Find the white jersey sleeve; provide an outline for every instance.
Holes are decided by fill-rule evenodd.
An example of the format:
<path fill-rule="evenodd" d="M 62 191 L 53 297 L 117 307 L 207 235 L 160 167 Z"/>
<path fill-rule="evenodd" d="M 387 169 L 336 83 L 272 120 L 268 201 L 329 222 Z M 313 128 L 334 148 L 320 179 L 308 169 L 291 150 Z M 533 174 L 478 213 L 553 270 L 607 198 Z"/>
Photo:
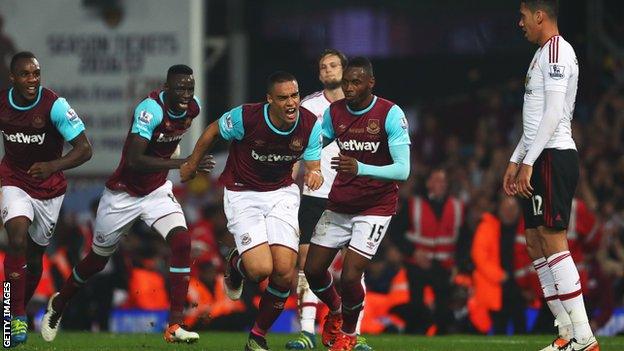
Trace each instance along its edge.
<path fill-rule="evenodd" d="M 544 148 L 565 149 L 577 149 L 572 137 L 571 124 L 577 91 L 579 70 L 575 53 L 571 45 L 560 36 L 555 36 L 536 51 L 526 76 L 525 91 L 523 109 L 523 130 L 522 143 L 525 149 L 525 154 L 531 147 L 537 134 L 540 123 L 544 115 L 546 105 L 546 91 L 560 92 L 566 94 L 561 119 L 555 130 L 550 137 Z"/>
<path fill-rule="evenodd" d="M 336 176 L 336 171 L 331 168 L 331 158 L 337 156 L 339 152 L 339 148 L 336 142 L 334 141 L 323 148 L 321 152 L 321 170 L 324 180 L 324 181 L 321 187 L 315 191 L 311 191 L 308 187 L 304 186 L 303 189 L 303 194 L 305 195 L 324 198 L 328 198 L 331 187 Z M 324 113 L 331 104 L 322 91 L 318 91 L 305 97 L 301 102 L 301 106 L 305 108 L 317 116 L 318 120 L 322 122 Z"/>

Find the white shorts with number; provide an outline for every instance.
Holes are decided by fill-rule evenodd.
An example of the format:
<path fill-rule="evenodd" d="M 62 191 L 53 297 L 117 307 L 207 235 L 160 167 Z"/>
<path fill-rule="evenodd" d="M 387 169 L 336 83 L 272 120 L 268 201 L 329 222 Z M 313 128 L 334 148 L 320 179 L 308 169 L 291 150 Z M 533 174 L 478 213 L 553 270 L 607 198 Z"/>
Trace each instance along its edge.
<path fill-rule="evenodd" d="M 299 187 L 295 184 L 277 190 L 264 192 L 250 191 L 231 191 L 224 188 L 224 211 L 228 221 L 228 229 L 234 236 L 239 254 L 264 243 L 271 245 L 280 245 L 285 246 L 297 252 L 299 243 L 299 234 L 298 213 L 300 201 Z"/>
<path fill-rule="evenodd" d="M 311 241 L 311 243 L 321 246 L 331 248 L 341 248 L 347 246 L 352 250 L 365 257 L 371 259 L 377 251 L 380 244 L 384 237 L 392 216 L 361 215 L 336 213 L 330 210 L 325 210 L 318 222 L 315 228 Z"/>
<path fill-rule="evenodd" d="M 0 204 L 2 219 L 4 223 L 14 218 L 22 216 L 27 217 L 31 222 L 28 232 L 32 240 L 37 244 L 43 246 L 47 246 L 54 232 L 64 197 L 64 194 L 51 199 L 41 200 L 33 198 L 23 190 L 14 186 L 4 186 L 0 188 L 1 193 L 0 200 Z"/>
<path fill-rule="evenodd" d="M 135 197 L 125 192 L 105 189 L 99 203 L 96 216 L 93 244 L 93 252 L 103 256 L 109 256 L 113 254 L 122 238 L 138 218 L 154 229 L 165 238 L 171 229 L 178 227 L 187 228 L 182 209 L 172 193 L 172 182 L 166 181 L 163 185 L 143 197 Z"/>

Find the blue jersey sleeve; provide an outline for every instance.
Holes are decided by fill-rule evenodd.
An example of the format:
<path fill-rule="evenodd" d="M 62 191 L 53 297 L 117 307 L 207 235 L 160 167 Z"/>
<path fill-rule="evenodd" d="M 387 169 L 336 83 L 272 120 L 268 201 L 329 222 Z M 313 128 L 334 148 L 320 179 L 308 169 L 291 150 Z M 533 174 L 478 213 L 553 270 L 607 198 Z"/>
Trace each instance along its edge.
<path fill-rule="evenodd" d="M 155 100 L 149 98 L 142 101 L 135 109 L 131 133 L 139 134 L 142 137 L 151 140 L 153 132 L 162 121 L 163 117 L 163 113 L 162 109 Z"/>
<path fill-rule="evenodd" d="M 408 145 L 410 144 L 409 131 L 407 119 L 404 113 L 398 105 L 394 105 L 389 111 L 386 119 L 385 126 L 386 132 L 388 136 L 388 146 Z"/>
<path fill-rule="evenodd" d="M 194 99 L 198 106 L 200 111 L 201 111 L 202 106 L 201 103 L 200 99 L 196 96 L 193 96 Z"/>
<path fill-rule="evenodd" d="M 322 140 L 322 128 L 321 123 L 317 120 L 312 130 L 310 135 L 308 144 L 303 154 L 303 159 L 306 161 L 311 161 L 320 160 L 323 141 Z"/>
<path fill-rule="evenodd" d="M 403 181 L 408 178 L 410 171 L 410 146 L 407 144 L 403 144 L 399 145 L 395 145 L 388 147 L 393 160 L 392 164 L 384 166 L 376 166 L 362 163 L 358 161 L 358 176 L 366 176 L 381 180 L 392 181 Z"/>
<path fill-rule="evenodd" d="M 234 139 L 238 140 L 242 140 L 245 133 L 244 129 L 242 111 L 242 106 L 239 106 L 223 114 L 219 119 L 219 131 L 222 137 L 226 140 L 230 140 Z"/>
<path fill-rule="evenodd" d="M 50 116 L 53 124 L 66 141 L 70 141 L 72 140 L 85 130 L 85 126 L 80 118 L 64 98 L 58 98 L 54 103 L 51 109 Z"/>
<path fill-rule="evenodd" d="M 330 108 L 328 107 L 325 111 L 323 116 L 322 127 L 322 136 L 330 141 L 334 140 L 335 139 L 335 135 L 332 123 Z"/>

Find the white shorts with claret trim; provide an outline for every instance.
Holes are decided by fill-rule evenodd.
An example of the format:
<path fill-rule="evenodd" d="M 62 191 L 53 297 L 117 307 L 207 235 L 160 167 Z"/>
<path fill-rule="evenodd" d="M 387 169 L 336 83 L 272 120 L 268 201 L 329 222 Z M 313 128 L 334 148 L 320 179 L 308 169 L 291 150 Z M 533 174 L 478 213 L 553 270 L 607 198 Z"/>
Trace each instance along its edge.
<path fill-rule="evenodd" d="M 14 186 L 4 186 L 0 188 L 1 193 L 0 198 L 0 206 L 3 223 L 20 216 L 27 217 L 31 222 L 28 232 L 32 240 L 37 244 L 41 246 L 47 246 L 54 232 L 64 197 L 64 194 L 51 199 L 41 200 L 33 198 L 23 190 Z"/>
<path fill-rule="evenodd" d="M 255 191 L 231 191 L 224 188 L 224 210 L 228 223 L 228 229 L 234 236 L 237 248 L 240 254 L 246 251 L 264 243 L 271 245 L 279 245 L 287 247 L 297 252 L 299 241 L 299 232 L 298 213 L 300 201 L 299 187 L 294 184 L 272 191 L 261 192 Z"/>
<path fill-rule="evenodd" d="M 97 255 L 108 256 L 112 255 L 115 251 L 121 238 L 125 235 L 135 221 L 139 218 L 165 238 L 171 229 L 178 227 L 188 228 L 181 207 L 173 195 L 171 181 L 166 181 L 163 185 L 146 195 L 141 197 L 132 196 L 126 192 L 112 190 L 105 188 L 97 210 L 95 225 L 95 230 L 92 249 Z"/>
<path fill-rule="evenodd" d="M 330 210 L 325 210 L 318 222 L 315 229 L 310 243 L 325 247 L 339 249 L 348 246 L 348 248 L 369 259 L 373 257 L 384 237 L 392 216 L 384 216 L 345 214 L 334 212 Z"/>

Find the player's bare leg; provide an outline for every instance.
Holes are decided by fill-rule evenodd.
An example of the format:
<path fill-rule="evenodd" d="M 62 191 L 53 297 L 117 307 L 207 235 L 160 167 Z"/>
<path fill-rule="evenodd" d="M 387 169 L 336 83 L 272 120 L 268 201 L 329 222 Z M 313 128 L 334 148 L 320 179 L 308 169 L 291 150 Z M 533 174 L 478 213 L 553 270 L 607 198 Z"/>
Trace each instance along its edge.
<path fill-rule="evenodd" d="M 312 290 L 320 300 L 324 302 L 328 307 L 330 311 L 325 318 L 323 325 L 322 338 L 322 343 L 326 346 L 330 346 L 340 333 L 340 329 L 342 325 L 341 304 L 341 299 L 334 284 L 332 277 L 328 270 L 332 262 L 339 250 L 320 246 L 315 244 L 310 244 L 308 255 L 304 269 L 305 274 Z"/>
<path fill-rule="evenodd" d="M 555 324 L 558 328 L 558 336 L 547 346 L 539 351 L 557 351 L 561 347 L 565 346 L 572 338 L 572 324 L 568 314 L 559 299 L 553 276 L 546 260 L 546 256 L 543 251 L 541 238 L 538 229 L 535 228 L 531 229 L 526 229 L 525 234 L 527 245 L 527 252 L 532 261 L 540 282 L 545 299 L 549 308 L 555 319 Z"/>
<path fill-rule="evenodd" d="M 11 301 L 10 306 L 12 318 L 11 323 L 11 344 L 15 345 L 26 342 L 27 338 L 27 319 L 25 309 L 26 267 L 26 254 L 28 238 L 28 228 L 31 223 L 30 219 L 24 216 L 20 216 L 11 219 L 4 224 L 8 234 L 9 248 L 4 260 L 4 268 L 5 276 L 11 284 Z"/>
<path fill-rule="evenodd" d="M 268 243 L 264 243 L 246 251 L 241 256 L 236 249 L 231 249 L 226 258 L 225 287 L 225 291 L 229 298 L 233 300 L 239 300 L 242 293 L 242 288 L 244 280 L 248 280 L 254 282 L 260 282 L 269 276 L 273 269 L 273 264 L 271 252 Z"/>
<path fill-rule="evenodd" d="M 318 300 L 316 296 L 312 291 L 305 276 L 304 270 L 309 244 L 300 244 L 299 249 L 297 267 L 298 267 L 297 288 L 297 301 L 299 312 L 301 331 L 300 335 L 295 339 L 290 341 L 285 345 L 286 349 L 313 349 L 316 347 L 315 324 Z"/>
<path fill-rule="evenodd" d="M 169 233 L 166 239 L 171 251 L 170 265 L 168 278 L 170 287 L 169 295 L 170 305 L 170 309 L 169 322 L 163 336 L 166 341 L 171 343 L 178 342 L 192 343 L 199 340 L 199 333 L 188 331 L 186 326 L 183 323 L 183 312 L 188 290 L 190 271 L 190 258 L 191 240 L 189 232 L 183 227 L 175 227 Z"/>
<path fill-rule="evenodd" d="M 273 267 L 272 272 L 270 273 L 268 285 L 261 298 L 259 306 L 259 312 L 253 327 L 250 332 L 248 341 L 245 348 L 246 351 L 268 350 L 268 346 L 266 340 L 266 334 L 283 310 L 286 300 L 290 294 L 290 290 L 295 274 L 295 270 L 297 258 L 297 254 L 293 249 L 279 245 L 274 245 L 270 247 L 271 260 Z"/>
<path fill-rule="evenodd" d="M 542 246 L 542 250 L 547 258 L 547 264 L 552 274 L 559 299 L 568 315 L 573 327 L 573 336 L 570 341 L 569 348 L 571 350 L 596 351 L 600 349 L 591 329 L 588 319 L 583 299 L 579 274 L 568 248 L 566 235 L 566 231 L 557 229 L 541 226 L 538 228 Z"/>

